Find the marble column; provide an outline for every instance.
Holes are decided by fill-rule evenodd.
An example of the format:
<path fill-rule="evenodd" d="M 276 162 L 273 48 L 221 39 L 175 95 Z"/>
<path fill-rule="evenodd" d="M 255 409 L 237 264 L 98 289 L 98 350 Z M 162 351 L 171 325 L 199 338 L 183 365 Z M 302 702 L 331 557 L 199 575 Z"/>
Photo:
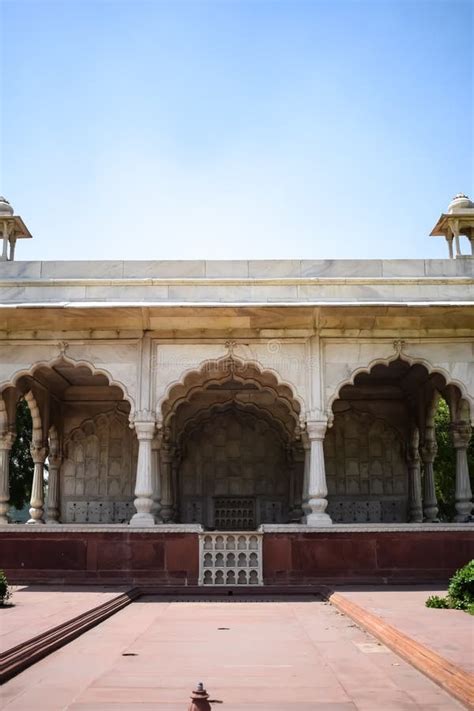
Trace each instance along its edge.
<path fill-rule="evenodd" d="M 423 519 L 422 495 L 421 490 L 421 461 L 419 451 L 419 434 L 417 429 L 412 435 L 411 440 L 408 445 L 407 458 L 409 478 L 409 521 L 415 523 L 421 523 Z"/>
<path fill-rule="evenodd" d="M 172 488 L 172 495 L 173 509 L 172 520 L 176 522 L 179 520 L 179 470 L 180 454 L 179 450 L 175 450 L 173 460 L 171 464 L 171 470 L 172 474 L 171 478 Z"/>
<path fill-rule="evenodd" d="M 308 487 L 308 497 L 307 504 L 309 511 L 306 517 L 306 524 L 312 526 L 322 526 L 331 525 L 332 521 L 330 517 L 326 512 L 327 504 L 327 488 L 324 457 L 323 444 L 327 426 L 327 421 L 308 421 L 306 430 L 310 443 L 310 447 Z"/>
<path fill-rule="evenodd" d="M 308 504 L 309 494 L 309 483 L 310 461 L 311 444 L 305 432 L 302 438 L 304 453 L 303 487 L 302 496 L 302 504 L 301 506 L 303 513 L 301 520 L 302 523 L 306 523 L 307 517 L 311 510 Z"/>
<path fill-rule="evenodd" d="M 48 483 L 47 506 L 47 511 L 46 520 L 48 524 L 59 524 L 59 475 L 62 458 L 58 452 L 50 452 L 48 456 Z"/>
<path fill-rule="evenodd" d="M 433 464 L 437 453 L 437 444 L 434 438 L 426 439 L 421 449 L 421 456 L 423 464 L 424 476 L 423 474 L 424 484 L 423 509 L 424 519 L 426 523 L 439 522 L 438 515 L 438 509 L 436 493 L 435 489 L 434 472 Z"/>
<path fill-rule="evenodd" d="M 464 522 L 470 519 L 472 511 L 472 492 L 470 482 L 468 466 L 467 452 L 472 432 L 469 422 L 465 421 L 458 421 L 452 423 L 450 427 L 456 454 L 455 507 L 456 513 L 454 519 L 455 522 Z"/>
<path fill-rule="evenodd" d="M 161 517 L 164 523 L 168 523 L 171 522 L 173 515 L 172 477 L 173 450 L 169 445 L 165 445 L 162 449 L 161 466 Z"/>
<path fill-rule="evenodd" d="M 134 421 L 134 425 L 138 441 L 138 455 L 134 505 L 137 511 L 132 517 L 130 521 L 130 526 L 153 526 L 155 523 L 155 518 L 152 512 L 154 502 L 153 497 L 154 490 L 152 458 L 152 442 L 155 432 L 155 419 L 151 412 L 138 412 Z"/>
<path fill-rule="evenodd" d="M 44 463 L 48 452 L 47 447 L 37 443 L 33 443 L 29 446 L 34 465 L 34 469 L 32 487 L 29 513 L 31 518 L 26 522 L 29 524 L 44 524 Z"/>
<path fill-rule="evenodd" d="M 161 442 L 156 436 L 152 442 L 152 466 L 153 488 L 153 499 L 152 514 L 154 515 L 155 521 L 158 524 L 162 523 L 161 512 L 161 463 L 160 450 Z"/>
<path fill-rule="evenodd" d="M 0 525 L 9 523 L 8 516 L 10 494 L 9 479 L 9 468 L 10 452 L 16 435 L 12 432 L 4 432 L 0 437 Z"/>
<path fill-rule="evenodd" d="M 303 514 L 302 503 L 302 496 L 303 494 L 301 476 L 301 466 L 304 462 L 305 453 L 303 449 L 292 448 L 288 454 L 287 460 L 289 471 L 289 516 L 290 522 L 296 523 L 300 521 Z"/>

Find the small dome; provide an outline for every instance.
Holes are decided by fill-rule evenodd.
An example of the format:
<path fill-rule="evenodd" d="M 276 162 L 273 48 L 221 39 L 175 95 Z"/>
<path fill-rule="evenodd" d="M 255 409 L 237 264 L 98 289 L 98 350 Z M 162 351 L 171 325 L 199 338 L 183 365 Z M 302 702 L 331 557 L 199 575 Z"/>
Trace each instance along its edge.
<path fill-rule="evenodd" d="M 470 200 L 468 196 L 463 193 L 459 193 L 454 196 L 451 202 L 448 207 L 448 213 L 456 212 L 474 208 L 474 203 Z"/>
<path fill-rule="evenodd" d="M 8 215 L 9 216 L 13 215 L 14 210 L 7 199 L 1 196 L 0 197 L 0 215 L 4 216 Z"/>

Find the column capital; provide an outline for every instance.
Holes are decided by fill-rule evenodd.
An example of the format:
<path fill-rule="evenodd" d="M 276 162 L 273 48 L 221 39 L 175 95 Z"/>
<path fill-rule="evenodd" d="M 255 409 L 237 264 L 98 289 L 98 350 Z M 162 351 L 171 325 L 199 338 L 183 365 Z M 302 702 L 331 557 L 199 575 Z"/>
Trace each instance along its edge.
<path fill-rule="evenodd" d="M 422 458 L 424 463 L 433 463 L 435 458 L 437 454 L 438 448 L 436 440 L 427 440 L 422 446 L 420 451 L 421 451 Z"/>
<path fill-rule="evenodd" d="M 168 464 L 173 462 L 175 455 L 175 447 L 169 443 L 165 443 L 161 448 L 162 460 L 164 464 Z"/>
<path fill-rule="evenodd" d="M 30 451 L 34 464 L 44 464 L 45 460 L 48 453 L 48 448 L 40 444 L 32 442 L 30 445 Z"/>
<path fill-rule="evenodd" d="M 156 425 L 154 414 L 149 411 L 141 411 L 136 413 L 133 422 L 133 424 L 138 440 L 153 440 L 155 435 Z"/>
<path fill-rule="evenodd" d="M 11 450 L 11 449 L 16 438 L 16 433 L 8 431 L 0 434 L 0 450 Z"/>
<path fill-rule="evenodd" d="M 50 467 L 54 467 L 59 468 L 60 464 L 61 466 L 62 456 L 58 453 L 54 453 L 50 452 L 48 455 L 48 463 Z"/>
<path fill-rule="evenodd" d="M 135 424 L 138 422 L 151 422 L 156 423 L 156 417 L 154 411 L 146 409 L 142 409 L 144 410 L 139 410 L 134 413 L 132 420 L 133 424 Z"/>
<path fill-rule="evenodd" d="M 456 449 L 466 449 L 469 445 L 472 433 L 472 427 L 468 421 L 455 421 L 450 424 L 450 428 L 453 440 L 453 444 Z"/>
<path fill-rule="evenodd" d="M 328 424 L 327 420 L 308 420 L 306 423 L 306 431 L 308 439 L 312 441 L 324 440 Z"/>
<path fill-rule="evenodd" d="M 420 455 L 419 448 L 416 444 L 410 443 L 407 447 L 406 455 L 408 464 L 414 466 L 420 462 Z"/>

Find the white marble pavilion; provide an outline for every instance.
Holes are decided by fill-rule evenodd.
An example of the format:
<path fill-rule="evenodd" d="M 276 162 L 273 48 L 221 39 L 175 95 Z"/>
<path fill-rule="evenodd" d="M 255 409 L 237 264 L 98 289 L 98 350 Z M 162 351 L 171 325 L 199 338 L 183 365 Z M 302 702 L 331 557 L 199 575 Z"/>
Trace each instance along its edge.
<path fill-rule="evenodd" d="M 434 417 L 439 397 L 448 402 L 456 461 L 452 479 L 456 502 L 455 523 L 468 522 L 473 507 L 466 454 L 474 417 L 474 204 L 464 196 L 457 196 L 432 232 L 446 237 L 449 259 L 305 261 L 13 261 L 16 240 L 31 235 L 7 202 L 0 198 L 0 224 L 4 244 L 0 275 L 0 524 L 9 523 L 9 452 L 16 435 L 15 418 L 18 401 L 25 397 L 32 415 L 34 476 L 28 524 L 119 524 L 144 527 L 195 523 L 212 530 L 255 530 L 262 524 L 295 524 L 302 527 L 329 526 L 333 523 L 434 523 L 438 516 L 433 469 L 436 456 Z M 470 255 L 461 254 L 465 239 L 471 243 Z M 44 464 L 49 468 L 46 501 Z M 28 242 L 21 244 L 22 254 L 27 254 Z"/>

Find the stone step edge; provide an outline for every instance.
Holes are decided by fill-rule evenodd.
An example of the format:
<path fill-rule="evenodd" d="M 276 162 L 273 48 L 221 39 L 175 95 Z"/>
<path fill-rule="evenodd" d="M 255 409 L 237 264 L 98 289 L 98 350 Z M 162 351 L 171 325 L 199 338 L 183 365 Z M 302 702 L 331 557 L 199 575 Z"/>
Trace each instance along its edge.
<path fill-rule="evenodd" d="M 358 605 L 332 589 L 326 588 L 323 594 L 328 601 L 341 612 L 348 616 L 361 627 L 374 636 L 393 651 L 408 662 L 457 699 L 469 709 L 474 709 L 474 679 L 471 675 L 429 648 L 396 629 L 381 618 Z"/>
<path fill-rule="evenodd" d="M 120 594 L 108 601 L 60 624 L 0 654 L 0 685 L 12 678 L 25 669 L 66 644 L 119 611 L 131 603 L 141 595 L 141 590 L 137 587 Z"/>

